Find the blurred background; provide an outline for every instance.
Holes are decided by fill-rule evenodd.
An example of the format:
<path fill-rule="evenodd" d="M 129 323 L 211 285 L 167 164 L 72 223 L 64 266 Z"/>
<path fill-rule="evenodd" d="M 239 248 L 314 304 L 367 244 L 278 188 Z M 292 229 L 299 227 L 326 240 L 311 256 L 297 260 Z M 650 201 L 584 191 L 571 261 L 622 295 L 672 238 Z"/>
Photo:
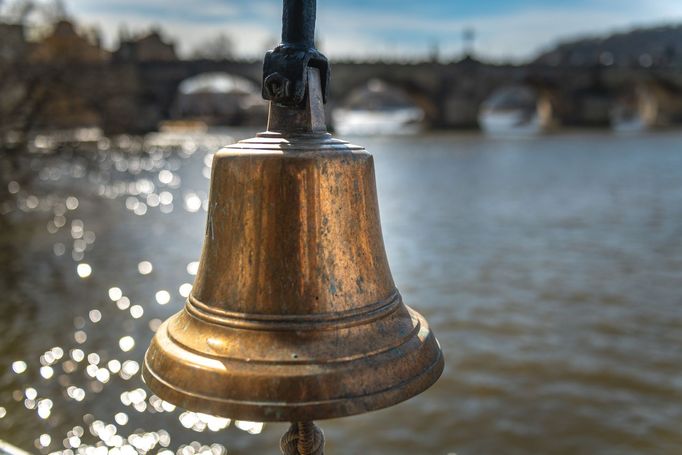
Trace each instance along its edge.
<path fill-rule="evenodd" d="M 367 147 L 375 157 L 384 237 L 395 280 L 405 299 L 428 318 L 446 353 L 446 371 L 432 390 L 396 407 L 362 416 L 323 422 L 329 454 L 682 454 L 682 4 L 678 0 L 448 1 L 325 0 L 318 4 L 318 46 L 333 62 L 328 122 L 338 135 Z M 0 0 L 0 439 L 33 453 L 108 454 L 275 453 L 284 425 L 236 421 L 187 412 L 158 399 L 140 381 L 140 364 L 149 341 L 161 321 L 179 310 L 191 289 L 203 238 L 212 155 L 223 146 L 264 129 L 268 109 L 260 94 L 262 55 L 278 43 L 282 2 L 275 0 L 130 1 L 126 0 Z"/>

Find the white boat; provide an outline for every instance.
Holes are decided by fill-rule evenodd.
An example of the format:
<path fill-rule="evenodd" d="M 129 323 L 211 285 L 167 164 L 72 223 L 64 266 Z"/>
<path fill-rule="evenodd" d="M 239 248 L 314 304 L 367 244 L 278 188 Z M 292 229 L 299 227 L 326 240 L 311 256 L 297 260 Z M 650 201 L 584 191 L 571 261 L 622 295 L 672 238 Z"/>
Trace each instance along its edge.
<path fill-rule="evenodd" d="M 611 126 L 615 133 L 637 133 L 661 126 L 665 126 L 665 122 L 660 113 L 659 106 L 657 98 L 644 87 L 638 87 L 632 96 L 622 98 L 616 101 L 610 113 Z"/>
<path fill-rule="evenodd" d="M 619 133 L 638 133 L 649 129 L 649 125 L 647 123 L 638 112 L 618 109 L 614 109 L 611 113 L 611 126 L 614 132 Z"/>
<path fill-rule="evenodd" d="M 479 125 L 485 133 L 493 135 L 537 135 L 551 128 L 553 121 L 553 110 L 548 98 L 540 97 L 532 88 L 521 86 L 502 87 L 484 102 L 479 111 Z"/>
<path fill-rule="evenodd" d="M 479 116 L 479 124 L 483 131 L 490 134 L 499 134 L 506 135 L 510 134 L 529 135 L 539 134 L 543 128 L 536 113 L 531 111 L 521 109 L 513 110 L 498 111 L 492 110 L 482 110 Z"/>
<path fill-rule="evenodd" d="M 380 80 L 372 79 L 364 86 L 358 88 L 351 92 L 342 106 L 332 111 L 332 117 L 335 129 L 340 135 L 395 135 L 414 134 L 420 132 L 425 115 L 422 109 L 415 105 L 409 94 Z"/>
<path fill-rule="evenodd" d="M 392 135 L 415 134 L 421 131 L 424 115 L 422 109 L 406 107 L 407 108 L 385 109 L 380 110 L 360 109 L 336 109 L 333 113 L 333 119 L 335 128 L 338 133 L 342 135 Z"/>

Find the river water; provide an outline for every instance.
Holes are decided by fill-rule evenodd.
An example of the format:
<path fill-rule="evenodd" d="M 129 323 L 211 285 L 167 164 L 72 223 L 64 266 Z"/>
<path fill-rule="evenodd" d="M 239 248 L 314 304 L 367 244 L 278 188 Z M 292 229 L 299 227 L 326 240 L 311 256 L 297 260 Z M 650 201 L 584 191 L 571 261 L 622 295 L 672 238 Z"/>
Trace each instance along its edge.
<path fill-rule="evenodd" d="M 352 138 L 374 154 L 384 235 L 394 278 L 407 303 L 426 315 L 441 342 L 447 367 L 439 382 L 424 394 L 392 408 L 356 417 L 322 422 L 329 454 L 682 454 L 682 133 L 618 136 L 607 133 L 574 133 L 530 138 L 488 138 L 477 135 L 440 134 L 395 138 Z M 188 413 L 163 403 L 146 390 L 137 369 L 157 323 L 180 309 L 192 279 L 204 231 L 210 153 L 228 138 L 216 136 L 178 138 L 157 136 L 141 150 L 136 141 L 100 142 L 99 150 L 64 149 L 60 155 L 31 156 L 29 176 L 3 182 L 0 209 L 2 214 L 0 299 L 0 437 L 33 452 L 108 453 L 275 453 L 284 425 L 229 421 Z M 247 132 L 229 131 L 240 138 Z"/>

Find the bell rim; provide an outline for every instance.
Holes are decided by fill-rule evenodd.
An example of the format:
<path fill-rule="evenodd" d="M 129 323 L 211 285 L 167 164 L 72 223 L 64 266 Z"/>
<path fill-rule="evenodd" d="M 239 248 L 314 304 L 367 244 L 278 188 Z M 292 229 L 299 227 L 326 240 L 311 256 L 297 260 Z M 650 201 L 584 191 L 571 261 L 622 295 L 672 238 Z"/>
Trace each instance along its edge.
<path fill-rule="evenodd" d="M 224 371 L 226 367 L 218 358 L 188 348 L 178 342 L 168 330 L 172 318 L 180 318 L 185 309 L 161 325 L 145 355 L 142 370 L 142 377 L 151 390 L 161 398 L 187 410 L 244 420 L 268 422 L 329 419 L 360 414 L 389 407 L 416 396 L 434 384 L 444 371 L 444 359 L 440 345 L 424 317 L 401 302 L 402 311 L 389 317 L 409 318 L 413 327 L 409 336 L 398 343 L 365 357 L 350 359 L 336 363 L 275 363 L 288 369 L 283 377 L 301 385 L 311 373 L 299 369 L 311 366 L 324 368 L 326 376 L 318 392 L 304 398 L 280 399 L 276 394 L 260 398 L 254 395 L 241 398 L 237 395 L 221 396 L 211 388 L 185 379 L 192 376 L 191 370 L 217 370 L 208 361 Z M 261 362 L 256 359 L 242 359 L 237 361 L 258 369 L 260 378 L 266 377 L 265 390 L 278 386 L 283 376 L 271 377 L 273 362 Z M 359 378 L 368 375 L 377 377 L 368 383 L 346 387 L 349 377 Z M 231 374 L 220 373 L 213 384 L 229 384 Z M 390 379 L 381 379 L 372 372 L 383 369 Z M 395 369 L 400 364 L 410 366 Z M 228 362 L 234 360 L 221 356 Z M 212 324 L 204 320 L 201 324 Z"/>
<path fill-rule="evenodd" d="M 431 335 L 432 342 L 436 343 L 438 354 L 434 361 L 419 373 L 386 389 L 349 398 L 287 403 L 286 402 L 241 400 L 212 397 L 180 389 L 159 377 L 148 364 L 148 356 L 145 355 L 142 372 L 143 380 L 150 389 L 161 398 L 189 411 L 205 413 L 240 420 L 264 422 L 279 422 L 321 420 L 353 416 L 387 408 L 411 399 L 425 391 L 437 382 L 444 370 L 444 357 L 438 341 Z"/>

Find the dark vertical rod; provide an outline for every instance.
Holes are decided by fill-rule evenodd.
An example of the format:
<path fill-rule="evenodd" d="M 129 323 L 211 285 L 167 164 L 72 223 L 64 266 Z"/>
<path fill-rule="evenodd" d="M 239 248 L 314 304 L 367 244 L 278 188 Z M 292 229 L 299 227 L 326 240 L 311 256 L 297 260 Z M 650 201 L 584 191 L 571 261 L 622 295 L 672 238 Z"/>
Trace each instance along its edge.
<path fill-rule="evenodd" d="M 316 0 L 284 0 L 282 39 L 283 44 L 293 44 L 306 46 L 308 48 L 314 48 L 314 41 L 316 17 Z"/>

